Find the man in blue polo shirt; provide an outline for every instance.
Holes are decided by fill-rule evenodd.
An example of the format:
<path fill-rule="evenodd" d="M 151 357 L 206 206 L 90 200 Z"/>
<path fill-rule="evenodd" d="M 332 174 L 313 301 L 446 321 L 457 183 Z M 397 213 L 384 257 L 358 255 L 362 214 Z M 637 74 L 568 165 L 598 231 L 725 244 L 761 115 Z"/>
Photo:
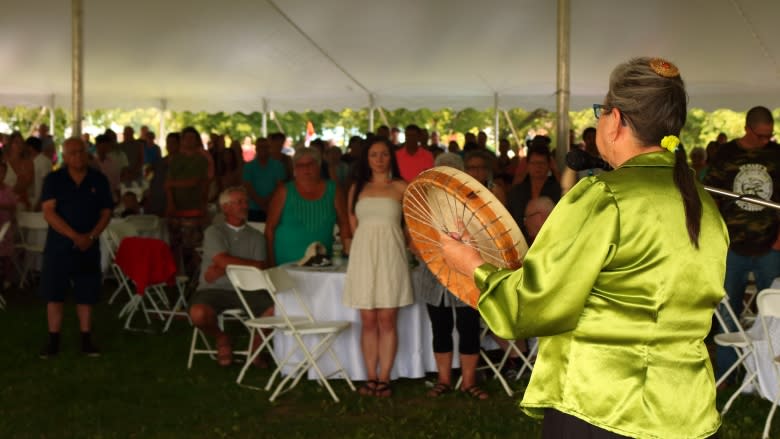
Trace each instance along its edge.
<path fill-rule="evenodd" d="M 286 172 L 283 164 L 271 156 L 270 144 L 267 138 L 258 138 L 256 142 L 256 158 L 244 166 L 242 178 L 250 201 L 248 221 L 265 222 L 269 199 L 276 187 L 286 179 Z"/>
<path fill-rule="evenodd" d="M 41 197 L 43 214 L 49 226 L 43 257 L 43 263 L 39 293 L 47 300 L 47 313 L 49 340 L 40 353 L 41 358 L 46 359 L 58 354 L 65 293 L 72 288 L 77 307 L 77 312 L 81 333 L 81 352 L 89 356 L 99 356 L 100 352 L 91 342 L 91 307 L 97 302 L 101 285 L 100 254 L 98 238 L 109 222 L 113 204 L 108 179 L 99 171 L 88 167 L 88 157 L 85 143 L 80 138 L 69 138 L 63 145 L 63 159 L 64 167 L 47 175 L 44 181 Z"/>

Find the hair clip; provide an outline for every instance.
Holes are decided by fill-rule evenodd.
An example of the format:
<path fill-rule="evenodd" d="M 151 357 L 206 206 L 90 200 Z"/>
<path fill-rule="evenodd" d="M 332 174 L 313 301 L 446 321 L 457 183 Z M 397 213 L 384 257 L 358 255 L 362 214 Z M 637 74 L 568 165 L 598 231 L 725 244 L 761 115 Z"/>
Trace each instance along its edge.
<path fill-rule="evenodd" d="M 670 62 L 660 58 L 654 58 L 650 60 L 649 65 L 652 70 L 659 75 L 663 77 L 669 78 L 673 78 L 679 76 L 679 70 L 675 65 Z"/>

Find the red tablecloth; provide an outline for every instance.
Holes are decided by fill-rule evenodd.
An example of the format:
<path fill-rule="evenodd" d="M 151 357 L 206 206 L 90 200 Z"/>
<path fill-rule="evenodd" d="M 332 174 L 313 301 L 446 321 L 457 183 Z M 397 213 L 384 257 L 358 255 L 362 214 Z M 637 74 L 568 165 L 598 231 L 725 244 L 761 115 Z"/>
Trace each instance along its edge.
<path fill-rule="evenodd" d="M 148 285 L 163 283 L 174 285 L 177 268 L 171 251 L 167 243 L 158 239 L 139 237 L 127 237 L 122 240 L 117 251 L 115 261 L 125 275 L 135 283 L 138 295 L 143 295 L 145 290 Z"/>

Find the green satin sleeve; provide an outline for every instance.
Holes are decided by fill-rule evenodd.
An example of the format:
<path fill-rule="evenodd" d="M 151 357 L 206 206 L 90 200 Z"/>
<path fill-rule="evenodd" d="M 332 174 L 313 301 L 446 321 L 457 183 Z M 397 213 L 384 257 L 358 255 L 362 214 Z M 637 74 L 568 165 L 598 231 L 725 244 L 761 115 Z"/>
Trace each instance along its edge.
<path fill-rule="evenodd" d="M 618 211 L 613 195 L 604 183 L 594 178 L 588 178 L 579 182 L 557 205 L 527 253 L 521 268 L 514 271 L 497 268 L 487 263 L 475 269 L 474 279 L 481 292 L 477 308 L 492 331 L 501 338 L 510 339 L 554 335 L 574 329 L 588 297 L 600 272 L 613 256 L 619 239 L 619 224 Z"/>

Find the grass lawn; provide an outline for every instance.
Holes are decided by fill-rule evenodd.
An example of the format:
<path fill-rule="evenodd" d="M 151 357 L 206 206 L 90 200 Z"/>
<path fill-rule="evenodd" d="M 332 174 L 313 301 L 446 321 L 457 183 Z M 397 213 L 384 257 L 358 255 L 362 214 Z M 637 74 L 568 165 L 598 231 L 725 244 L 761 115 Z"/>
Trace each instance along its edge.
<path fill-rule="evenodd" d="M 0 438 L 242 438 L 469 438 L 540 437 L 540 424 L 519 411 L 517 404 L 528 379 L 515 383 L 516 397 L 509 398 L 493 379 L 484 386 L 492 397 L 486 401 L 476 401 L 460 394 L 450 394 L 434 400 L 426 397 L 425 379 L 393 382 L 394 396 L 385 400 L 361 397 L 349 391 L 344 382 L 334 381 L 333 385 L 342 402 L 337 404 L 313 381 L 304 382 L 272 403 L 268 402 L 269 393 L 240 387 L 234 383 L 240 367 L 220 368 L 206 356 L 196 356 L 192 370 L 185 368 L 192 330 L 185 321 L 174 322 L 171 331 L 161 335 L 123 331 L 116 317 L 120 306 L 100 304 L 95 310 L 95 341 L 104 352 L 101 358 L 85 358 L 78 354 L 78 328 L 73 304 L 67 304 L 61 355 L 48 361 L 36 357 L 46 338 L 45 309 L 42 301 L 32 297 L 30 291 L 12 291 L 6 294 L 8 309 L 0 312 L 0 417 Z M 724 420 L 720 438 L 759 438 L 771 403 L 746 394 L 739 398 Z M 254 385 L 264 384 L 270 371 L 253 369 L 244 382 Z M 774 437 L 780 436 L 779 420 L 771 432 Z M 731 393 L 719 394 L 719 408 Z"/>

